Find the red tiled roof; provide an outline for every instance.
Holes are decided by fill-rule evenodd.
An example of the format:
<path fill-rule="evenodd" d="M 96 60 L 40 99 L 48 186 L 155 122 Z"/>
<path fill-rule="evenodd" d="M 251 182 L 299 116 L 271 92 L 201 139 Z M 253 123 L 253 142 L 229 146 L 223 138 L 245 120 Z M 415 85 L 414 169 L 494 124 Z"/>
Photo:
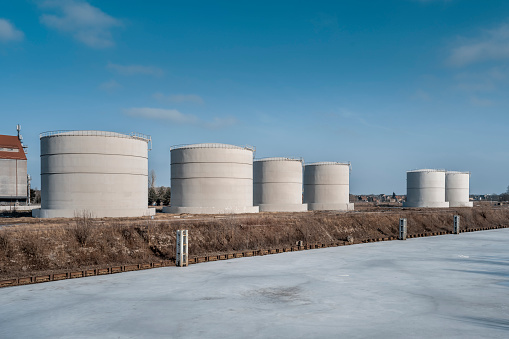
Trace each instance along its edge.
<path fill-rule="evenodd" d="M 17 136 L 0 135 L 0 159 L 10 159 L 27 160 L 25 153 L 23 149 L 20 141 Z M 2 149 L 16 149 L 19 151 L 6 151 Z"/>

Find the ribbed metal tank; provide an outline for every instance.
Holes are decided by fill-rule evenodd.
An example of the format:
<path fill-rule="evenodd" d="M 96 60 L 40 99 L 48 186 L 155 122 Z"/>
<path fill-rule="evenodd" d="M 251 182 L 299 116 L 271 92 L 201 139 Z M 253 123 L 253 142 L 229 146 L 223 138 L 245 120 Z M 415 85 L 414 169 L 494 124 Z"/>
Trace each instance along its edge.
<path fill-rule="evenodd" d="M 354 204 L 349 202 L 349 179 L 350 163 L 328 162 L 319 162 L 304 165 L 304 203 L 308 203 L 308 210 L 338 210 L 345 211 L 354 209 Z"/>
<path fill-rule="evenodd" d="M 40 137 L 41 153 L 41 209 L 33 210 L 33 216 L 42 218 L 61 217 L 72 217 L 86 213 L 94 217 L 128 217 L 153 215 L 156 210 L 148 208 L 148 146 L 151 141 L 150 137 L 133 133 L 129 135 L 111 132 L 97 131 L 57 131 L 42 133 Z"/>
<path fill-rule="evenodd" d="M 268 158 L 255 160 L 253 165 L 254 177 L 253 199 L 255 205 L 259 206 L 260 211 L 275 212 L 292 212 L 307 211 L 307 204 L 302 204 L 302 159 L 295 159 L 280 157 Z"/>
<path fill-rule="evenodd" d="M 449 207 L 449 203 L 445 201 L 445 170 L 429 169 L 420 169 L 420 170 L 407 171 L 407 199 L 403 206 L 406 207 L 420 207 L 441 208 L 445 208 Z"/>
<path fill-rule="evenodd" d="M 473 207 L 473 203 L 469 199 L 469 184 L 470 174 L 469 172 L 447 171 L 445 175 L 445 200 L 449 203 L 449 207 Z"/>
<path fill-rule="evenodd" d="M 172 147 L 170 151 L 171 157 L 171 206 L 163 208 L 163 212 L 181 214 L 181 213 L 202 214 L 245 213 L 255 213 L 259 211 L 258 207 L 253 205 L 253 162 L 254 148 L 214 143 L 206 143 Z"/>

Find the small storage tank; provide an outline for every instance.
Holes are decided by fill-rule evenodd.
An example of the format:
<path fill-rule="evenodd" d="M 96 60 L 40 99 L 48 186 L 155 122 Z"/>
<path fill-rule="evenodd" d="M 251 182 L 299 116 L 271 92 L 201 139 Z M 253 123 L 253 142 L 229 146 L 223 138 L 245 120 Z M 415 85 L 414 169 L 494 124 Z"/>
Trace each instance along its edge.
<path fill-rule="evenodd" d="M 255 160 L 253 165 L 254 175 L 254 205 L 259 206 L 260 211 L 275 212 L 292 212 L 307 211 L 307 204 L 302 204 L 302 159 L 295 159 L 280 157 L 268 158 Z"/>
<path fill-rule="evenodd" d="M 163 207 L 163 212 L 172 213 L 210 214 L 231 213 L 255 213 L 259 211 L 258 207 L 253 205 L 253 162 L 254 148 L 215 143 L 206 143 L 183 146 L 172 147 L 170 151 L 171 157 L 171 207 Z"/>
<path fill-rule="evenodd" d="M 133 133 L 129 135 L 111 132 L 97 131 L 54 131 L 40 134 L 41 156 L 41 209 L 33 210 L 33 216 L 41 218 L 64 217 L 72 217 L 86 213 L 93 217 L 129 217 L 155 215 L 155 209 L 148 208 L 148 148 L 151 137 Z"/>
<path fill-rule="evenodd" d="M 429 169 L 420 169 L 420 170 L 407 171 L 407 199 L 403 206 L 406 207 L 420 207 L 441 208 L 445 208 L 449 207 L 449 203 L 445 201 L 445 170 Z"/>
<path fill-rule="evenodd" d="M 311 163 L 304 166 L 304 203 L 308 203 L 308 210 L 340 210 L 345 211 L 354 209 L 354 204 L 349 202 L 349 181 L 350 163 L 328 162 Z"/>
<path fill-rule="evenodd" d="M 469 202 L 469 185 L 470 173 L 468 172 L 447 171 L 445 175 L 445 200 L 449 203 L 449 207 L 473 207 L 473 202 Z"/>

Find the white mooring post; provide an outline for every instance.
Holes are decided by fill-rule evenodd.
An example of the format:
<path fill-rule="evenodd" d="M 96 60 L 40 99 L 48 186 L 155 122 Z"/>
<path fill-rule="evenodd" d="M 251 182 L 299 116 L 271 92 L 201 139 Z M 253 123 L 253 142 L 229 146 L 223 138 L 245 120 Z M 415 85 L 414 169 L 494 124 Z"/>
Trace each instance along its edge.
<path fill-rule="evenodd" d="M 181 267 L 189 266 L 188 265 L 188 230 L 177 230 L 176 239 L 177 239 L 176 256 L 176 266 Z"/>
<path fill-rule="evenodd" d="M 407 219 L 405 218 L 400 218 L 399 225 L 399 235 L 398 239 L 401 240 L 406 240 L 407 236 Z"/>
<path fill-rule="evenodd" d="M 459 234 L 460 232 L 460 216 L 458 215 L 454 215 L 454 234 Z"/>

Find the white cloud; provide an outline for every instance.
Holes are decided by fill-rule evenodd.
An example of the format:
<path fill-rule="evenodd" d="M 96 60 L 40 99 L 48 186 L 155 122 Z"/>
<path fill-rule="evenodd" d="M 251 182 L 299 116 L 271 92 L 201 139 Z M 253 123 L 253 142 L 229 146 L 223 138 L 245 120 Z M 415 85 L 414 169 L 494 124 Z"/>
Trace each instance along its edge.
<path fill-rule="evenodd" d="M 475 96 L 474 96 L 470 98 L 470 102 L 474 105 L 484 107 L 492 106 L 495 103 L 491 100 L 487 99 L 482 99 Z"/>
<path fill-rule="evenodd" d="M 190 102 L 192 103 L 203 104 L 203 100 L 200 96 L 193 94 L 181 94 L 169 95 L 165 95 L 159 92 L 153 94 L 153 98 L 157 99 L 157 100 L 170 102 L 179 103 Z"/>
<path fill-rule="evenodd" d="M 177 110 L 173 109 L 146 108 L 145 108 L 131 108 L 126 111 L 127 114 L 131 116 L 159 120 L 165 120 L 181 124 L 196 124 L 200 122 L 198 118 L 192 115 L 182 113 Z"/>
<path fill-rule="evenodd" d="M 455 80 L 458 82 L 455 88 L 462 91 L 469 92 L 489 92 L 497 90 L 498 86 L 503 83 L 506 82 L 509 72 L 507 68 L 500 67 L 496 67 L 484 71 L 476 72 L 463 72 L 459 73 L 455 76 Z"/>
<path fill-rule="evenodd" d="M 105 13 L 98 8 L 91 6 L 88 2 L 77 0 L 49 0 L 41 3 L 40 6 L 43 10 L 52 10 L 57 12 L 57 14 L 43 14 L 40 18 L 41 22 L 47 26 L 63 32 L 72 34 L 75 39 L 93 48 L 103 48 L 110 47 L 114 45 L 111 29 L 122 26 L 122 22 Z"/>
<path fill-rule="evenodd" d="M 239 121 L 233 117 L 221 118 L 215 117 L 212 122 L 205 122 L 204 125 L 206 127 L 212 129 L 222 128 L 231 126 L 235 125 Z"/>
<path fill-rule="evenodd" d="M 322 31 L 338 32 L 340 31 L 337 16 L 325 13 L 318 13 L 310 22 L 314 25 L 315 33 Z"/>
<path fill-rule="evenodd" d="M 418 100 L 426 101 L 430 101 L 431 99 L 430 95 L 426 92 L 424 90 L 418 89 L 411 97 L 411 99 Z"/>
<path fill-rule="evenodd" d="M 146 108 L 133 108 L 125 110 L 125 113 L 130 116 L 154 120 L 167 121 L 178 124 L 185 124 L 194 125 L 210 129 L 216 129 L 234 125 L 238 122 L 235 118 L 231 117 L 224 118 L 214 117 L 212 121 L 204 121 L 193 115 L 189 114 L 184 114 L 174 109 Z"/>
<path fill-rule="evenodd" d="M 162 69 L 155 67 L 150 66 L 134 65 L 124 65 L 114 64 L 109 61 L 107 68 L 119 74 L 124 75 L 143 75 L 161 76 L 165 73 Z"/>
<path fill-rule="evenodd" d="M 479 38 L 471 39 L 462 39 L 463 41 L 453 48 L 448 59 L 448 63 L 453 66 L 460 67 L 475 63 L 493 60 L 500 60 L 509 59 L 509 24 L 503 24 L 494 29 L 488 30 L 484 30 Z"/>
<path fill-rule="evenodd" d="M 122 88 L 122 87 L 118 82 L 114 80 L 110 80 L 110 81 L 105 82 L 100 85 L 99 84 L 99 89 L 109 92 L 112 92 L 118 89 Z"/>
<path fill-rule="evenodd" d="M 0 18 L 0 42 L 17 41 L 22 40 L 24 37 L 24 33 L 21 31 L 15 28 L 13 24 L 12 24 L 6 19 Z"/>

